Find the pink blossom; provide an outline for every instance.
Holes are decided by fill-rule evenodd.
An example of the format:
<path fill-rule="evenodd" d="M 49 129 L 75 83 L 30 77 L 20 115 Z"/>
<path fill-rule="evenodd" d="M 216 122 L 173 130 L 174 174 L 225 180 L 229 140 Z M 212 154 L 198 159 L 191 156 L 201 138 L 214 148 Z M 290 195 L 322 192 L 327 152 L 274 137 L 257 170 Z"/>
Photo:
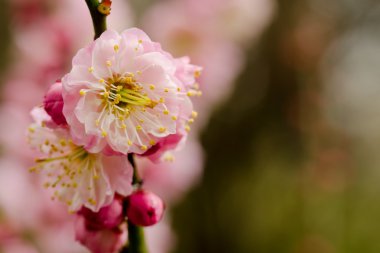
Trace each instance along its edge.
<path fill-rule="evenodd" d="M 52 85 L 49 89 L 45 95 L 44 100 L 43 102 L 45 111 L 47 112 L 54 122 L 58 125 L 66 125 L 67 123 L 65 118 L 62 112 L 63 107 L 62 88 L 62 82 L 58 81 Z"/>
<path fill-rule="evenodd" d="M 127 199 L 127 210 L 126 210 L 129 221 L 136 225 L 143 226 L 150 226 L 155 224 L 160 221 L 163 215 L 164 211 L 164 204 L 162 200 L 158 196 L 151 192 L 144 190 L 137 190 L 130 195 Z"/>
<path fill-rule="evenodd" d="M 114 196 L 115 192 L 121 195 L 125 196 L 131 192 L 132 169 L 125 156 L 106 156 L 102 154 L 95 154 L 87 152 L 82 146 L 75 145 L 70 138 L 67 128 L 50 128 L 45 124 L 34 123 L 29 128 L 28 140 L 31 146 L 38 150 L 41 154 L 42 158 L 36 159 L 36 165 L 30 169 L 33 171 L 44 173 L 46 177 L 45 187 L 54 190 L 52 198 L 60 200 L 68 204 L 70 211 L 75 211 L 84 206 L 94 211 L 98 211 L 102 206 L 110 204 Z"/>
<path fill-rule="evenodd" d="M 139 29 L 134 28 L 124 31 L 121 35 L 109 30 L 103 33 L 101 37 L 77 53 L 73 60 L 73 69 L 62 80 L 64 90 L 63 94 L 64 104 L 63 112 L 70 127 L 73 139 L 76 144 L 85 146 L 90 152 L 98 152 L 109 147 L 117 153 L 134 153 L 141 154 L 168 136 L 175 134 L 182 129 L 189 129 L 185 126 L 192 116 L 192 104 L 188 96 L 198 95 L 191 84 L 181 82 L 176 74 L 178 65 L 172 57 L 161 49 L 158 43 L 152 42 L 146 34 Z"/>
<path fill-rule="evenodd" d="M 112 229 L 92 230 L 87 228 L 85 220 L 83 216 L 77 216 L 75 222 L 75 236 L 76 240 L 80 242 L 80 243 L 88 248 L 93 253 L 114 253 L 121 248 L 125 240 L 126 236 L 121 229 L 117 228 Z"/>
<path fill-rule="evenodd" d="M 124 219 L 123 214 L 123 209 L 122 200 L 119 198 L 115 198 L 112 203 L 108 205 L 101 208 L 98 212 L 94 212 L 87 208 L 83 207 L 78 213 L 85 218 L 86 223 L 86 227 L 90 229 L 111 229 L 116 227 L 122 223 Z"/>

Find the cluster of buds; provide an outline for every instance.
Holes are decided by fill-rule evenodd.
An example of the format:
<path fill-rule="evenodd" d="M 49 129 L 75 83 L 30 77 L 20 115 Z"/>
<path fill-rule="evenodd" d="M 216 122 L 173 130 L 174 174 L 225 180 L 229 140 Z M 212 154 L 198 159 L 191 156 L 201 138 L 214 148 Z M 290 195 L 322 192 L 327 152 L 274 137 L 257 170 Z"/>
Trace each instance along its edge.
<path fill-rule="evenodd" d="M 112 253 L 119 249 L 124 243 L 125 239 L 125 235 L 123 227 L 123 223 L 126 216 L 130 223 L 140 226 L 150 226 L 155 224 L 162 219 L 164 211 L 164 205 L 162 200 L 156 194 L 143 190 L 137 190 L 126 198 L 116 197 L 110 205 L 101 208 L 98 212 L 94 212 L 89 209 L 84 207 L 79 211 L 77 213 L 75 221 L 76 235 L 77 240 L 95 253 Z"/>
<path fill-rule="evenodd" d="M 162 50 L 159 44 L 151 41 L 145 33 L 133 27 L 120 34 L 113 31 L 105 31 L 98 39 L 79 51 L 73 60 L 72 70 L 61 79 L 52 85 L 45 96 L 42 107 L 37 107 L 31 112 L 35 122 L 29 128 L 28 140 L 31 146 L 41 153 L 31 171 L 44 174 L 45 178 L 44 187 L 51 189 L 53 200 L 57 199 L 67 204 L 70 212 L 77 213 L 77 239 L 94 252 L 111 252 L 118 246 L 123 233 L 121 227 L 125 217 L 132 223 L 139 226 L 149 226 L 158 222 L 163 215 L 164 205 L 161 199 L 153 193 L 143 190 L 141 184 L 135 192 L 132 180 L 135 169 L 128 157 L 134 156 L 158 162 L 166 151 L 176 149 L 184 142 L 197 113 L 193 111 L 190 97 L 200 93 L 196 81 L 202 68 L 189 63 L 188 57 L 174 58 L 168 53 Z M 98 240 L 99 237 L 107 237 L 107 240 Z"/>

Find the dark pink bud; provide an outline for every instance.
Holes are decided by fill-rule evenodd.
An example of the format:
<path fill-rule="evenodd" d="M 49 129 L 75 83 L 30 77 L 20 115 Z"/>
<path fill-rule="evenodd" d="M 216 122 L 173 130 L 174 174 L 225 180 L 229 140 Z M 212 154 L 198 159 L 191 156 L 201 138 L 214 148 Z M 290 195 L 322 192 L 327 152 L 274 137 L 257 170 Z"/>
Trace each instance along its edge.
<path fill-rule="evenodd" d="M 85 220 L 83 216 L 77 216 L 75 220 L 75 236 L 76 240 L 80 242 L 81 244 L 85 246 L 93 253 L 113 253 L 117 251 L 121 248 L 124 243 L 125 236 L 123 233 L 123 231 L 118 228 L 111 229 L 91 230 L 87 228 L 86 229 Z"/>
<path fill-rule="evenodd" d="M 143 190 L 137 190 L 130 195 L 127 199 L 127 211 L 126 209 L 128 219 L 135 225 L 144 226 L 150 226 L 155 224 L 160 221 L 163 215 L 164 211 L 164 204 L 161 198 L 151 192 Z"/>
<path fill-rule="evenodd" d="M 47 112 L 54 122 L 58 125 L 67 125 L 66 119 L 65 118 L 62 112 L 63 107 L 62 88 L 62 82 L 58 81 L 52 85 L 49 89 L 45 95 L 44 100 L 43 102 L 45 111 Z"/>
<path fill-rule="evenodd" d="M 116 227 L 120 225 L 124 220 L 123 215 L 123 208 L 122 203 L 120 199 L 114 199 L 110 205 L 102 207 L 98 212 L 94 212 L 87 208 L 83 207 L 79 212 L 85 218 L 86 224 L 87 229 L 111 229 Z"/>

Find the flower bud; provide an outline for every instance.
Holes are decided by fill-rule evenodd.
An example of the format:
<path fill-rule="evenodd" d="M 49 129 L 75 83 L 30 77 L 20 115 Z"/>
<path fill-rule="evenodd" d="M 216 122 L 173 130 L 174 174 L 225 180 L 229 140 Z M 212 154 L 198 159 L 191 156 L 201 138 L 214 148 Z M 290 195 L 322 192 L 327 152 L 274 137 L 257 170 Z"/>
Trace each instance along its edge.
<path fill-rule="evenodd" d="M 91 230 L 87 228 L 85 224 L 86 222 L 84 216 L 77 216 L 75 220 L 75 236 L 76 240 L 80 242 L 81 244 L 85 246 L 93 253 L 113 253 L 121 248 L 124 242 L 123 241 L 124 236 L 122 230 L 118 228 L 111 229 L 95 230 Z"/>
<path fill-rule="evenodd" d="M 164 211 L 164 204 L 161 198 L 151 192 L 143 190 L 138 190 L 133 193 L 127 198 L 127 207 L 126 211 L 128 219 L 135 225 L 144 226 L 150 226 L 155 224 L 160 221 L 163 215 Z"/>
<path fill-rule="evenodd" d="M 62 112 L 63 107 L 62 88 L 62 82 L 58 81 L 52 85 L 49 89 L 45 95 L 43 103 L 45 111 L 47 112 L 54 122 L 58 125 L 66 125 L 67 123 L 65 118 Z"/>
<path fill-rule="evenodd" d="M 114 199 L 110 205 L 102 207 L 98 212 L 94 212 L 87 208 L 83 207 L 79 212 L 79 214 L 83 215 L 85 219 L 86 223 L 86 227 L 89 229 L 110 229 L 115 228 L 120 225 L 123 221 L 123 207 L 120 199 Z"/>

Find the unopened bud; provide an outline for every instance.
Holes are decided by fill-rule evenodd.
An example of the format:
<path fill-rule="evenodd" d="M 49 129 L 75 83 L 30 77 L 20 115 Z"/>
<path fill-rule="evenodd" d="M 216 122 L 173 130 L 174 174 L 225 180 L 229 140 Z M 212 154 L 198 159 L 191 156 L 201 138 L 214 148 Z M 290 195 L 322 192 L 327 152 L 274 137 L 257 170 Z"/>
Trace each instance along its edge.
<path fill-rule="evenodd" d="M 165 207 L 162 199 L 153 193 L 148 191 L 142 190 L 137 190 L 130 195 L 127 199 L 127 207 L 126 211 L 129 221 L 136 225 L 141 226 L 150 226 L 155 224 L 160 221 L 163 215 Z"/>
<path fill-rule="evenodd" d="M 52 119 L 57 125 L 67 125 L 66 119 L 65 118 L 62 112 L 63 106 L 64 104 L 62 96 L 62 84 L 59 80 L 59 82 L 54 83 L 49 89 L 45 95 L 43 103 L 44 107 L 45 110 Z"/>

